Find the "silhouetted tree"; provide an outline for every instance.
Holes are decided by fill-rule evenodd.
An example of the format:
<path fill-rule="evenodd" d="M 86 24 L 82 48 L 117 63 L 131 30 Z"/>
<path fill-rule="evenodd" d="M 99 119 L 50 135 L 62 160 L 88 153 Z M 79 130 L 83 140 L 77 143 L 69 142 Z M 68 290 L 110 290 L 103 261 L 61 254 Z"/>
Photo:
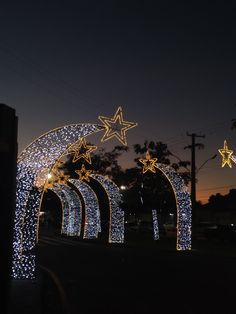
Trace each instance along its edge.
<path fill-rule="evenodd" d="M 162 216 L 162 220 L 165 221 L 168 219 L 170 213 L 176 214 L 175 196 L 171 185 L 163 173 L 157 169 L 156 173 L 150 172 L 142 173 L 142 165 L 139 161 L 140 157 L 145 159 L 146 152 L 149 151 L 151 158 L 157 158 L 157 162 L 172 166 L 177 171 L 181 172 L 180 169 L 184 168 L 182 176 L 187 183 L 189 180 L 189 171 L 187 168 L 189 162 L 180 160 L 176 163 L 171 163 L 172 154 L 169 150 L 166 144 L 161 142 L 145 141 L 143 145 L 137 144 L 134 145 L 134 152 L 139 156 L 135 159 L 137 166 L 131 169 L 128 169 L 123 172 L 123 179 L 127 188 L 124 192 L 125 207 L 126 211 L 133 213 L 151 213 L 151 209 L 156 209 L 158 213 Z"/>
<path fill-rule="evenodd" d="M 92 165 L 91 165 L 80 158 L 77 162 L 72 162 L 73 158 L 73 155 L 68 155 L 65 160 L 64 164 L 60 165 L 60 169 L 63 169 L 64 172 L 72 177 L 77 177 L 75 170 L 80 169 L 83 163 L 87 169 L 91 169 L 96 173 L 109 176 L 119 187 L 123 185 L 126 189 L 122 190 L 124 202 L 122 206 L 126 213 L 139 214 L 148 212 L 150 213 L 152 209 L 156 209 L 164 218 L 164 220 L 168 218 L 169 213 L 176 213 L 175 196 L 170 183 L 162 172 L 157 169 L 157 173 L 147 172 L 143 175 L 142 170 L 142 165 L 139 161 L 139 158 L 145 158 L 146 153 L 148 150 L 152 158 L 158 158 L 158 162 L 164 164 L 171 166 L 180 173 L 187 183 L 189 179 L 189 172 L 188 168 L 189 162 L 180 160 L 180 159 L 176 162 L 171 163 L 171 158 L 175 157 L 169 150 L 166 144 L 161 142 L 145 141 L 143 145 L 136 144 L 132 147 L 137 156 L 135 159 L 136 165 L 134 168 L 124 169 L 119 165 L 119 158 L 123 153 L 128 151 L 128 147 L 124 146 L 115 146 L 113 150 L 108 152 L 103 148 L 100 149 L 95 153 L 91 155 Z"/>

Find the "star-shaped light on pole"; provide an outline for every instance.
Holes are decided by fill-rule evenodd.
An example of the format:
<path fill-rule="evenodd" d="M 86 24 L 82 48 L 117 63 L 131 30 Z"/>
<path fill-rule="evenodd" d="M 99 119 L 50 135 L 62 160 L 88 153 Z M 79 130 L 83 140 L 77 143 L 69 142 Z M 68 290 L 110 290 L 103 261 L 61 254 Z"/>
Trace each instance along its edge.
<path fill-rule="evenodd" d="M 97 149 L 97 146 L 87 145 L 86 140 L 85 138 L 81 138 L 79 142 L 72 145 L 67 151 L 68 154 L 73 153 L 74 153 L 74 156 L 72 162 L 74 163 L 78 161 L 78 160 L 82 158 L 90 164 L 91 164 L 91 155 L 90 157 L 91 152 L 92 152 Z"/>
<path fill-rule="evenodd" d="M 222 165 L 220 166 L 224 167 L 227 163 L 230 168 L 232 168 L 232 166 L 231 162 L 233 155 L 232 157 L 233 151 L 234 150 L 229 150 L 228 147 L 226 139 L 224 142 L 224 147 L 222 149 L 218 149 L 218 150 L 222 157 Z"/>
<path fill-rule="evenodd" d="M 123 118 L 123 112 L 121 107 L 118 107 L 118 108 L 113 118 L 103 117 L 105 116 L 99 116 L 100 121 L 102 122 L 105 128 L 105 133 L 102 138 L 101 141 L 103 142 L 108 140 L 113 137 L 116 137 L 123 145 L 127 145 L 126 131 L 127 131 L 132 128 L 137 126 L 137 123 L 133 122 L 125 121 Z"/>
<path fill-rule="evenodd" d="M 92 172 L 92 170 L 88 170 L 86 169 L 84 164 L 82 164 L 82 166 L 80 170 L 75 170 L 75 172 L 79 175 L 79 179 L 82 180 L 84 179 L 85 180 L 89 182 L 90 180 L 90 178 L 89 177 Z"/>
<path fill-rule="evenodd" d="M 139 161 L 143 164 L 143 168 L 142 172 L 145 173 L 148 171 L 150 171 L 154 173 L 156 173 L 156 168 L 155 170 L 157 159 L 158 158 L 152 158 L 152 160 L 149 152 L 148 150 L 146 153 L 146 159 L 139 159 Z"/>

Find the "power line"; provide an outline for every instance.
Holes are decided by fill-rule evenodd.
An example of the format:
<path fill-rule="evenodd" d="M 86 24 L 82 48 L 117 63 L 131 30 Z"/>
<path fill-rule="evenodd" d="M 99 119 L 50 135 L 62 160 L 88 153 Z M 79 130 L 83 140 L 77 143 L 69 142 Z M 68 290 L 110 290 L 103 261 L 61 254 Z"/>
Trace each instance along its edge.
<path fill-rule="evenodd" d="M 226 186 L 222 186 L 214 187 L 205 189 L 201 189 L 197 190 L 200 192 L 201 191 L 208 191 L 220 189 L 231 188 L 236 187 L 236 185 L 224 185 Z"/>

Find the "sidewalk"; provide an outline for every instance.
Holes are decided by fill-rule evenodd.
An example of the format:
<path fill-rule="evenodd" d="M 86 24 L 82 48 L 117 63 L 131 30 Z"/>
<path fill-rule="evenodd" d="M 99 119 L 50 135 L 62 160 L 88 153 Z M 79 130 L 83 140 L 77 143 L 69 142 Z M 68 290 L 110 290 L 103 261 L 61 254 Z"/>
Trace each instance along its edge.
<path fill-rule="evenodd" d="M 43 274 L 39 273 L 36 280 L 18 280 L 12 279 L 11 285 L 11 289 L 9 305 L 9 314 L 21 313 L 28 314 L 42 314 L 41 302 L 42 296 L 42 275 Z"/>
<path fill-rule="evenodd" d="M 35 280 L 12 280 L 11 287 L 11 291 L 8 314 L 22 313 L 27 314 L 69 314 L 70 312 L 69 304 L 67 302 L 65 294 L 59 282 L 54 273 L 47 269 L 41 266 L 39 266 Z"/>

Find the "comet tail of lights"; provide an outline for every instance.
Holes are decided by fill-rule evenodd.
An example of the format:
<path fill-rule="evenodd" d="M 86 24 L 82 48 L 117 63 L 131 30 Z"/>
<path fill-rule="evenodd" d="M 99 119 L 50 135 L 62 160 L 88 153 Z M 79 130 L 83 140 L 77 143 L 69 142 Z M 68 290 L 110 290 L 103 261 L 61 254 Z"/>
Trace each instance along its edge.
<path fill-rule="evenodd" d="M 39 211 L 42 194 L 42 190 L 37 186 L 40 179 L 45 182 L 50 171 L 54 164 L 61 157 L 68 147 L 82 138 L 91 134 L 104 130 L 104 127 L 96 124 L 74 124 L 52 130 L 38 138 L 27 147 L 19 156 L 17 166 L 16 189 L 16 206 L 14 222 L 13 241 L 13 250 L 12 273 L 13 278 L 20 279 L 33 279 L 35 276 L 35 257 L 34 250 L 37 238 L 37 230 L 39 215 Z"/>
<path fill-rule="evenodd" d="M 155 240 L 159 240 L 159 229 L 158 225 L 157 212 L 156 210 L 152 210 L 153 223 L 154 239 Z"/>
<path fill-rule="evenodd" d="M 16 205 L 14 221 L 13 244 L 12 277 L 18 279 L 33 279 L 35 276 L 35 256 L 34 252 L 37 239 L 37 234 L 39 223 L 39 216 L 40 208 L 43 192 L 42 186 L 46 183 L 49 174 L 55 164 L 64 155 L 72 152 L 76 154 L 74 161 L 82 158 L 90 163 L 90 153 L 97 147 L 87 145 L 84 138 L 89 135 L 105 129 L 105 134 L 101 141 L 116 137 L 122 144 L 127 145 L 126 132 L 137 125 L 136 123 L 123 120 L 123 113 L 120 106 L 113 118 L 99 117 L 104 125 L 92 124 L 74 124 L 57 128 L 44 134 L 31 143 L 19 156 L 17 164 L 16 193 Z M 102 182 L 109 193 L 109 199 L 112 210 L 111 219 L 111 227 L 110 242 L 123 242 L 124 224 L 124 213 L 119 207 L 119 196 L 113 196 L 118 190 L 109 181 L 99 178 Z M 75 147 L 71 146 L 76 143 L 80 143 Z M 47 188 L 54 188 L 48 184 Z M 72 151 L 67 149 L 73 147 Z M 86 177 L 89 179 L 89 172 Z"/>

